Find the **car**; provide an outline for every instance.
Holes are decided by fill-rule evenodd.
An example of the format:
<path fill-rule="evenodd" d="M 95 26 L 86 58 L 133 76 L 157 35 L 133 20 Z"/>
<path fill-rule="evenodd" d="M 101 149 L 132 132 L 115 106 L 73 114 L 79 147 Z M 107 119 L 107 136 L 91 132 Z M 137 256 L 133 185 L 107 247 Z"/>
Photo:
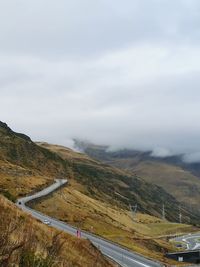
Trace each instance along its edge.
<path fill-rule="evenodd" d="M 47 225 L 51 225 L 51 222 L 46 219 L 42 222 Z"/>
<path fill-rule="evenodd" d="M 178 248 L 182 248 L 182 244 L 176 244 L 175 246 Z"/>

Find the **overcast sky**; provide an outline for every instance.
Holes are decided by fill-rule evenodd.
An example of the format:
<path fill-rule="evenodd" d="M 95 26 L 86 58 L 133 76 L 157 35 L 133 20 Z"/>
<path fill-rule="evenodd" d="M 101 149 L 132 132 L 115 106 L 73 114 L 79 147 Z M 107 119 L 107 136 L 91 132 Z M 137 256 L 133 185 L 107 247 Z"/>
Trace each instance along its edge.
<path fill-rule="evenodd" d="M 70 146 L 72 138 L 79 138 L 102 144 L 108 144 L 115 148 L 133 148 L 145 150 L 152 149 L 154 155 L 164 156 L 179 153 L 185 153 L 188 161 L 200 161 L 200 0 L 192 0 L 66 0 L 0 0 L 0 120 L 7 122 L 14 130 L 26 133 L 34 140 L 40 140 Z"/>

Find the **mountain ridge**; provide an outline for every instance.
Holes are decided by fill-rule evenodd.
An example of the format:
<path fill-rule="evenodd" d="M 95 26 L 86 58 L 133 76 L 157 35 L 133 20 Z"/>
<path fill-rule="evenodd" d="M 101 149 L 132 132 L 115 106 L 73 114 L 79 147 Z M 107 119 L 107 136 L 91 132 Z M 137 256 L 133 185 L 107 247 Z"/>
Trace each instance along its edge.
<path fill-rule="evenodd" d="M 20 196 L 23 196 L 42 189 L 52 182 L 56 178 L 62 176 L 62 178 L 67 177 L 69 183 L 67 187 L 62 189 L 43 199 L 38 200 L 38 203 L 32 203 L 34 207 L 47 214 L 68 223 L 70 223 L 79 228 L 84 225 L 85 229 L 91 231 L 123 245 L 150 257 L 152 256 L 163 260 L 163 249 L 173 249 L 173 246 L 169 244 L 165 236 L 160 239 L 159 234 L 165 231 L 166 234 L 178 231 L 193 231 L 197 228 L 189 225 L 174 223 L 178 221 L 179 208 L 180 204 L 172 195 L 168 193 L 162 188 L 154 184 L 146 182 L 143 178 L 89 157 L 86 154 L 78 153 L 68 148 L 62 146 L 45 143 L 35 143 L 26 138 L 23 138 L 10 129 L 7 125 L 3 124 L 0 128 L 0 193 L 13 201 Z M 190 210 L 186 209 L 182 212 L 185 223 L 190 217 L 193 224 L 198 224 L 199 218 L 199 214 L 190 215 Z M 133 217 L 129 207 L 137 204 L 138 209 L 137 218 Z M 172 222 L 161 219 L 163 202 L 165 205 L 166 218 Z M 122 240 L 120 235 L 124 235 Z"/>
<path fill-rule="evenodd" d="M 138 204 L 138 209 L 142 212 L 156 216 L 161 216 L 162 205 L 166 204 L 166 215 L 169 220 L 178 221 L 177 216 L 180 204 L 175 197 L 161 187 L 146 181 L 142 178 L 134 173 L 133 174 L 93 159 L 74 151 L 67 150 L 71 158 L 67 157 L 60 152 L 65 148 L 58 146 L 58 150 L 54 149 L 47 144 L 42 144 L 38 145 L 26 138 L 22 138 L 8 127 L 5 123 L 0 129 L 0 183 L 7 191 L 16 197 L 19 195 L 27 194 L 29 190 L 33 191 L 52 182 L 56 178 L 62 177 L 63 178 L 67 177 L 75 180 L 83 186 L 89 195 L 99 199 L 103 198 L 114 205 L 118 205 L 128 209 L 130 205 Z M 191 219 L 196 222 L 198 219 L 198 214 L 194 213 Z M 189 218 L 189 209 L 184 209 L 185 218 Z"/>
<path fill-rule="evenodd" d="M 114 167 L 114 168 L 108 164 L 102 164 L 101 162 L 94 160 L 89 161 L 82 160 L 86 157 L 83 153 L 84 158 L 78 159 L 73 158 L 72 162 L 76 178 L 75 179 L 82 184 L 87 187 L 88 193 L 97 197 L 101 191 L 100 198 L 102 193 L 103 194 L 110 197 L 125 204 L 126 208 L 131 204 L 132 205 L 138 204 L 138 207 L 141 212 L 145 212 L 149 214 L 153 214 L 155 216 L 160 216 L 163 203 L 166 203 L 166 213 L 171 214 L 166 216 L 173 221 L 178 221 L 178 217 L 174 214 L 178 214 L 179 210 L 180 203 L 171 195 L 165 191 L 160 187 L 154 184 L 146 182 L 145 180 L 137 176 Z M 53 145 L 46 143 L 40 143 L 40 145 L 45 147 L 59 154 L 60 156 L 65 157 L 63 150 L 63 146 Z M 190 216 L 189 215 L 188 211 L 184 211 L 186 217 Z M 67 154 L 67 158 L 68 156 L 69 150 L 66 147 Z M 192 215 L 192 216 L 195 221 L 196 214 Z M 80 152 L 79 155 L 80 158 Z"/>
<path fill-rule="evenodd" d="M 75 141 L 75 145 L 81 150 L 94 159 L 98 160 L 98 159 L 111 166 L 119 168 L 125 171 L 130 174 L 135 174 L 142 178 L 146 181 L 155 184 L 162 187 L 166 191 L 175 197 L 183 206 L 187 206 L 192 212 L 198 212 L 198 204 L 200 200 L 200 177 L 198 174 L 198 169 L 200 168 L 200 164 L 194 164 L 184 163 L 182 159 L 181 155 L 173 156 L 169 156 L 165 158 L 152 157 L 150 151 L 145 152 L 134 150 L 127 150 L 127 149 L 116 151 L 111 151 L 104 146 L 100 146 L 86 142 L 87 143 Z M 84 143 L 84 147 L 82 144 Z"/>

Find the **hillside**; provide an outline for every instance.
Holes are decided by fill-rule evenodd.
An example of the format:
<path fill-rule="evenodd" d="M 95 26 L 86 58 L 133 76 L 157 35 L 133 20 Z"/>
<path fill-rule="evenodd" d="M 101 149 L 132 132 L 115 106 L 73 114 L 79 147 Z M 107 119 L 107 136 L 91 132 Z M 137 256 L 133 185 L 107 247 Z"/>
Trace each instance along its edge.
<path fill-rule="evenodd" d="M 13 204 L 0 195 L 0 215 L 1 213 L 0 222 L 0 266 L 5 266 L 34 267 L 38 266 L 45 267 L 80 267 L 84 266 L 89 267 L 93 266 L 104 267 L 112 267 L 113 265 L 106 260 L 101 254 L 89 241 L 81 240 L 64 233 L 58 232 L 58 231 L 39 222 L 20 210 Z"/>
<path fill-rule="evenodd" d="M 160 220 L 162 213 L 162 206 L 165 202 L 167 218 L 174 222 L 178 220 L 177 215 L 179 211 L 179 203 L 175 198 L 160 187 L 147 182 L 138 176 L 105 164 L 86 155 L 61 146 L 44 143 L 35 144 L 30 138 L 22 134 L 16 133 L 5 124 L 1 122 L 0 129 L 0 193 L 13 201 L 20 196 L 40 189 L 53 182 L 54 178 L 67 177 L 69 182 L 68 186 L 38 202 L 33 204 L 38 209 L 46 213 L 72 224 L 105 237 L 128 247 L 147 256 L 163 260 L 163 251 L 175 249 L 167 242 L 166 235 L 185 232 L 190 232 L 196 229 L 188 225 L 175 224 Z M 129 205 L 134 205 L 138 204 L 138 213 L 133 222 L 129 209 Z M 199 218 L 195 213 L 191 218 L 193 222 L 197 222 Z M 90 243 L 85 248 L 89 253 L 93 253 Z M 184 213 L 185 218 L 189 218 L 190 214 L 189 210 L 185 210 Z M 38 242 L 42 241 L 38 237 Z M 3 230 L 5 226 L 1 225 Z"/>
<path fill-rule="evenodd" d="M 4 123 L 0 122 L 0 160 L 8 161 L 13 164 L 18 165 L 22 167 L 30 169 L 35 172 L 41 174 L 56 176 L 66 175 L 67 166 L 66 162 L 61 159 L 58 155 L 49 151 L 38 146 L 26 135 L 17 133 L 13 131 Z"/>
<path fill-rule="evenodd" d="M 126 172 L 102 163 L 87 156 L 59 146 L 52 146 L 45 143 L 35 144 L 30 138 L 23 134 L 16 133 L 9 128 L 6 124 L 0 123 L 0 180 L 1 192 L 10 199 L 13 200 L 17 197 L 37 190 L 51 183 L 54 179 L 59 177 L 73 179 L 83 185 L 87 194 L 97 199 L 103 199 L 109 203 L 111 202 L 115 205 L 128 209 L 130 205 L 138 205 L 138 211 L 156 216 L 161 216 L 162 205 L 165 204 L 167 219 L 174 221 L 178 221 L 179 203 L 176 198 L 157 185 L 153 184 L 147 182 L 138 175 Z M 198 214 L 194 213 L 191 217 L 189 209 L 184 209 L 184 216 L 187 220 L 191 219 L 194 223 L 198 221 Z"/>
<path fill-rule="evenodd" d="M 149 215 L 138 213 L 133 218 L 131 212 L 115 205 L 110 204 L 103 199 L 99 200 L 87 195 L 83 186 L 74 181 L 70 181 L 70 185 L 60 191 L 55 193 L 50 197 L 48 197 L 33 204 L 34 208 L 40 211 L 48 214 L 77 227 L 98 235 L 122 245 L 147 257 L 167 263 L 171 265 L 175 265 L 175 263 L 167 260 L 163 253 L 166 251 L 174 251 L 177 249 L 168 242 L 167 236 L 193 232 L 198 230 L 197 229 L 189 225 L 170 223 L 167 221 Z"/>
<path fill-rule="evenodd" d="M 13 131 L 4 123 L 0 122 L 0 192 L 9 197 L 12 201 L 18 196 L 26 194 L 39 189 L 45 186 L 50 183 L 52 183 L 55 178 L 64 177 L 68 176 L 68 166 L 67 162 L 57 155 L 43 148 L 38 146 L 26 135 L 17 133 Z"/>
<path fill-rule="evenodd" d="M 147 152 L 132 150 L 109 151 L 107 146 L 100 146 L 88 143 L 77 141 L 75 141 L 76 146 L 94 159 L 103 161 L 105 163 L 110 165 L 121 169 L 131 174 L 133 174 L 143 178 L 147 182 L 155 184 L 161 187 L 170 194 L 174 196 L 175 199 L 181 203 L 182 209 L 190 209 L 191 213 L 198 212 L 197 208 L 200 200 L 200 178 L 198 175 L 199 164 L 187 164 L 183 162 L 181 156 L 174 156 L 163 158 L 156 158 L 151 155 L 151 151 Z"/>
<path fill-rule="evenodd" d="M 67 267 L 75 266 L 79 267 L 84 265 L 89 267 L 94 265 L 111 267 L 112 266 L 89 241 L 79 240 L 67 234 L 59 233 L 55 230 L 46 226 L 27 215 L 21 211 L 13 204 L 4 198 L 2 195 L 11 200 L 15 201 L 17 197 L 39 190 L 48 184 L 52 183 L 55 178 L 62 177 L 68 177 L 69 166 L 67 161 L 63 160 L 60 156 L 48 150 L 38 146 L 26 135 L 17 133 L 13 131 L 4 123 L 0 123 L 0 211 L 1 215 L 0 226 L 0 266 L 12 266 L 12 264 L 21 267 L 34 267 L 40 263 L 40 266 L 60 266 Z"/>
<path fill-rule="evenodd" d="M 163 189 L 154 184 L 146 182 L 137 175 L 126 172 L 102 163 L 96 160 L 90 158 L 84 154 L 75 152 L 67 148 L 61 146 L 44 143 L 39 143 L 40 146 L 47 148 L 56 153 L 64 159 L 71 162 L 73 179 L 84 187 L 84 192 L 97 199 L 103 199 L 109 203 L 113 203 L 113 205 L 117 205 L 126 209 L 129 209 L 129 204 L 133 205 L 138 204 L 138 211 L 159 217 L 162 217 L 162 205 L 165 204 L 166 217 L 172 221 L 178 221 L 179 208 L 180 204 L 177 200 Z M 184 219 L 189 223 L 189 219 L 196 223 L 198 222 L 198 217 L 195 213 L 191 216 L 189 209 L 185 208 L 183 212 Z"/>
<path fill-rule="evenodd" d="M 16 133 L 9 128 L 6 124 L 0 123 L 0 179 L 1 191 L 6 195 L 14 198 L 21 195 L 34 191 L 52 182 L 54 178 L 61 177 L 75 178 L 81 184 L 85 186 L 88 194 L 92 195 L 96 198 L 101 199 L 102 197 L 109 202 L 121 206 L 128 208 L 128 204 L 135 205 L 137 202 L 138 208 L 141 212 L 152 214 L 156 216 L 160 216 L 162 203 L 166 203 L 166 209 L 168 209 L 168 218 L 172 220 L 176 220 L 176 215 L 178 211 L 178 204 L 174 198 L 156 185 L 152 185 L 146 182 L 136 175 L 130 175 L 119 170 L 91 159 L 84 155 L 66 149 L 62 147 L 48 147 L 48 145 L 42 144 L 38 145 L 31 141 L 30 138 L 22 134 Z M 63 148 L 65 152 L 63 156 Z"/>
<path fill-rule="evenodd" d="M 178 200 L 184 203 L 188 203 L 194 206 L 198 205 L 200 201 L 200 179 L 189 172 L 189 171 L 185 170 L 178 166 L 175 166 L 164 163 L 144 161 L 139 164 L 133 168 L 129 169 L 142 177 L 147 181 L 160 185 L 167 191 L 174 195 Z"/>

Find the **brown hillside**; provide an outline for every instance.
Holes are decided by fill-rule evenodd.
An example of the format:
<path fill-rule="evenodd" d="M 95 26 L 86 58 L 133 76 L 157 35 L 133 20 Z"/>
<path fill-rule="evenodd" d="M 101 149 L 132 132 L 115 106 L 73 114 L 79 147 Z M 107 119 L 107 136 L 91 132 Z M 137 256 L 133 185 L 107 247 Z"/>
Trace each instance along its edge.
<path fill-rule="evenodd" d="M 162 203 L 166 203 L 166 211 L 167 217 L 173 221 L 178 221 L 178 215 L 179 204 L 176 199 L 161 188 L 153 184 L 146 182 L 138 176 L 126 172 L 102 163 L 96 160 L 94 160 L 83 154 L 75 152 L 62 146 L 52 145 L 45 143 L 39 143 L 40 146 L 47 148 L 56 153 L 64 159 L 70 161 L 71 165 L 71 178 L 73 178 L 84 187 L 85 193 L 97 199 L 103 199 L 109 203 L 111 203 L 127 209 L 129 204 L 135 205 L 137 202 L 139 211 L 156 216 L 161 216 Z M 184 217 L 185 221 L 189 221 L 190 212 L 184 209 Z M 198 220 L 194 213 L 192 219 L 196 221 Z"/>
<path fill-rule="evenodd" d="M 41 262 L 39 266 L 58 267 L 83 267 L 81 266 L 89 267 L 93 266 L 104 267 L 110 267 L 112 266 L 90 242 L 85 240 L 80 240 L 65 233 L 60 232 L 37 221 L 17 208 L 16 206 L 0 195 L 0 215 L 1 213 L 0 222 L 0 266 L 34 267 Z"/>
<path fill-rule="evenodd" d="M 190 211 L 190 217 L 183 219 L 186 221 L 195 214 L 199 217 L 200 213 L 198 207 L 200 199 L 200 178 L 194 175 L 196 166 L 197 165 L 193 166 L 193 164 L 184 164 L 184 163 L 179 155 L 166 158 L 155 158 L 151 156 L 151 152 L 145 152 L 133 150 L 128 150 L 110 151 L 106 150 L 105 146 L 98 146 L 93 144 L 77 141 L 75 143 L 79 149 L 82 149 L 85 153 L 91 157 L 96 160 L 100 160 L 105 163 L 113 167 L 118 168 L 130 174 L 138 176 L 142 178 L 146 181 L 157 185 L 161 187 L 176 199 L 176 200 L 181 203 L 182 210 L 186 209 Z"/>

